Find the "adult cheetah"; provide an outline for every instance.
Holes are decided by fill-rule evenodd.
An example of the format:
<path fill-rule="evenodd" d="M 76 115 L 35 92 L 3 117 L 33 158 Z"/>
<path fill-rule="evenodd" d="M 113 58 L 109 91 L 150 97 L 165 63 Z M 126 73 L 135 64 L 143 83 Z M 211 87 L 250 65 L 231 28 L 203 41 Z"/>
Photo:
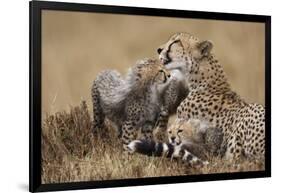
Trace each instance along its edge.
<path fill-rule="evenodd" d="M 196 37 L 187 33 L 176 33 L 163 45 L 157 49 L 160 59 L 165 65 L 167 69 L 179 69 L 185 76 L 185 80 L 190 92 L 177 109 L 177 118 L 186 120 L 193 119 L 198 119 L 203 122 L 208 124 L 210 127 L 221 128 L 223 135 L 223 140 L 220 148 L 224 151 L 223 156 L 227 159 L 231 160 L 243 157 L 249 158 L 264 159 L 265 145 L 265 111 L 263 106 L 259 104 L 248 103 L 244 100 L 235 92 L 231 88 L 227 80 L 226 75 L 221 65 L 214 55 L 211 51 L 213 47 L 213 43 L 209 41 L 201 41 Z M 179 144 L 183 140 L 179 137 Z"/>

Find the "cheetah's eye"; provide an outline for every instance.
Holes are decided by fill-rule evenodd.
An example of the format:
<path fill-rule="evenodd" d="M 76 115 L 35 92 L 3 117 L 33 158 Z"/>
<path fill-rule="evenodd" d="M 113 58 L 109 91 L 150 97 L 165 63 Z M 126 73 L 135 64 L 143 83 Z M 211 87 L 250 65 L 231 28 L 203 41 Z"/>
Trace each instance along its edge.
<path fill-rule="evenodd" d="M 183 130 L 181 129 L 179 129 L 178 132 L 179 133 L 183 132 Z"/>
<path fill-rule="evenodd" d="M 173 133 L 171 132 L 173 131 L 168 131 L 169 134 Z"/>
<path fill-rule="evenodd" d="M 158 75 L 162 76 L 160 77 L 165 77 L 165 72 L 161 69 L 160 71 L 159 69 Z"/>
<path fill-rule="evenodd" d="M 159 69 L 159 74 L 160 72 L 163 76 L 167 76 L 169 78 L 172 76 L 170 74 L 165 72 L 165 71 L 161 69 L 160 71 Z"/>

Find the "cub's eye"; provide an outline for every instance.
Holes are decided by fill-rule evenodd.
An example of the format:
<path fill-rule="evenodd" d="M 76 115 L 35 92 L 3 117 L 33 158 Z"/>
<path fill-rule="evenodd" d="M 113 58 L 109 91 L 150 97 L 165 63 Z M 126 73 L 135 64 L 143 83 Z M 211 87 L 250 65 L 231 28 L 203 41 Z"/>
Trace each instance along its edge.
<path fill-rule="evenodd" d="M 181 129 L 179 129 L 178 132 L 179 133 L 183 132 L 183 130 Z"/>
<path fill-rule="evenodd" d="M 163 74 L 163 75 L 168 77 L 169 78 L 172 76 L 167 72 L 165 72 L 165 71 L 161 69 L 161 70 L 158 71 Z"/>
<path fill-rule="evenodd" d="M 171 132 L 173 131 L 168 131 L 169 134 L 173 133 Z"/>

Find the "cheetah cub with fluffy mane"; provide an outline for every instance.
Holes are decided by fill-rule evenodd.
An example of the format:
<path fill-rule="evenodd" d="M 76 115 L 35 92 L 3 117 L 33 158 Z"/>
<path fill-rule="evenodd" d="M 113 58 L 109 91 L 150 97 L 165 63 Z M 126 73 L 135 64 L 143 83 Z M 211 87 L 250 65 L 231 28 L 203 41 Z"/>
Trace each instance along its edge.
<path fill-rule="evenodd" d="M 145 59 L 137 62 L 129 71 L 126 77 L 124 79 L 116 70 L 107 70 L 100 73 L 94 81 L 92 86 L 93 116 L 93 129 L 94 133 L 104 133 L 104 121 L 106 117 L 117 126 L 123 145 L 123 149 L 127 151 L 127 146 L 132 140 L 136 139 L 139 129 L 143 139 L 151 139 L 153 134 L 153 130 L 156 126 L 165 128 L 163 129 L 159 129 L 165 131 L 166 123 L 166 119 L 161 119 L 161 115 L 166 114 L 171 106 L 177 106 L 179 100 L 185 97 L 178 97 L 177 93 L 173 94 L 173 92 L 177 92 L 179 84 L 177 80 L 173 78 L 170 78 L 170 74 L 158 60 L 149 59 Z M 163 94 L 169 89 L 170 95 Z M 172 96 L 173 101 L 167 99 Z"/>

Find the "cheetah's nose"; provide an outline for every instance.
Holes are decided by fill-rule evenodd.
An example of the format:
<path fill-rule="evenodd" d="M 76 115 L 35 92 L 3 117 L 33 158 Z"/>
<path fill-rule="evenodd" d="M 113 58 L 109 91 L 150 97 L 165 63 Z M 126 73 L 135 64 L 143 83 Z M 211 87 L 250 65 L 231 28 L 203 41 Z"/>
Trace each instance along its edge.
<path fill-rule="evenodd" d="M 175 136 L 171 137 L 171 141 L 174 142 L 175 141 L 175 137 L 173 137 Z"/>
<path fill-rule="evenodd" d="M 159 54 L 161 53 L 163 49 L 162 48 L 158 48 L 157 51 L 158 55 Z"/>

